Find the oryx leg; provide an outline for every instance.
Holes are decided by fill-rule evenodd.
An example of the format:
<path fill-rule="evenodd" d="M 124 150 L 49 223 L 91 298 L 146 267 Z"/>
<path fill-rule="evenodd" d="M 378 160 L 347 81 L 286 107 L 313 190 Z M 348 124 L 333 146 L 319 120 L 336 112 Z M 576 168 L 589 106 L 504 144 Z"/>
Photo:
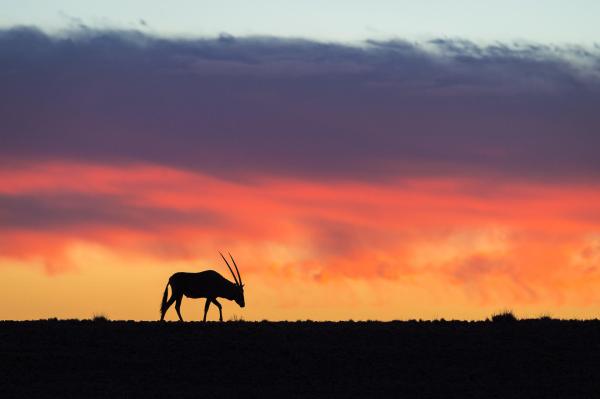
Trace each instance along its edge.
<path fill-rule="evenodd" d="M 167 311 L 170 307 L 175 301 L 176 299 L 174 294 L 172 294 L 170 299 L 167 302 L 164 311 L 161 315 L 161 321 L 163 321 Z"/>
<path fill-rule="evenodd" d="M 215 299 L 212 299 L 211 302 L 216 305 L 219 310 L 219 319 L 222 323 L 223 320 L 222 315 L 222 307 L 220 303 Z"/>
<path fill-rule="evenodd" d="M 183 319 L 180 312 L 180 308 L 182 300 L 182 296 L 184 295 L 178 295 L 176 298 L 175 308 L 179 318 L 179 320 L 183 322 Z"/>
<path fill-rule="evenodd" d="M 207 314 L 211 301 L 211 299 L 207 298 L 206 301 L 204 309 L 204 313 L 203 322 L 206 322 L 206 318 Z"/>

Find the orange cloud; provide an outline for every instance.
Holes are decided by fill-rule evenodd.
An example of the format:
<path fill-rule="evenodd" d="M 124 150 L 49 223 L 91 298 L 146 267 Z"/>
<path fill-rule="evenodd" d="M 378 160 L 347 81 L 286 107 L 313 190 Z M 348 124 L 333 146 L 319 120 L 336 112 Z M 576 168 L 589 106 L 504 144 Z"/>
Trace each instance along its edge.
<path fill-rule="evenodd" d="M 85 273 L 92 263 L 101 274 L 100 258 L 107 262 L 106 270 L 115 275 L 122 273 L 128 278 L 152 271 L 157 287 L 176 269 L 220 268 L 215 255 L 218 249 L 231 250 L 243 266 L 243 273 L 256 285 L 254 318 L 292 318 L 296 317 L 355 318 L 452 317 L 476 317 L 503 306 L 536 313 L 557 309 L 557 314 L 576 316 L 595 314 L 600 295 L 595 288 L 600 279 L 600 187 L 578 185 L 564 186 L 471 180 L 418 178 L 374 183 L 316 182 L 255 176 L 252 181 L 229 181 L 193 172 L 145 164 L 113 165 L 78 163 L 39 163 L 0 168 L 0 274 L 11 274 L 14 284 L 28 284 L 25 270 L 46 270 L 48 287 L 70 274 Z M 138 318 L 151 317 L 139 306 L 130 308 L 123 317 Z M 38 304 L 10 316 L 24 318 L 40 314 Z M 111 301 L 111 288 L 107 287 L 106 300 L 118 309 Z M 84 310 L 72 309 L 78 317 Z"/>

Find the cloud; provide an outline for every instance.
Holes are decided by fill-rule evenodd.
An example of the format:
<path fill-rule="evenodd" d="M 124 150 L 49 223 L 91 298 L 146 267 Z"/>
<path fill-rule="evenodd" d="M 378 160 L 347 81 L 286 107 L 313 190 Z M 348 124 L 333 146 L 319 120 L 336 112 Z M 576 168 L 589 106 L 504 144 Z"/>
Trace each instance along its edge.
<path fill-rule="evenodd" d="M 244 276 L 252 288 L 264 284 L 275 292 L 284 291 L 290 281 L 327 294 L 333 285 L 359 284 L 356 292 L 344 291 L 349 305 L 379 297 L 384 309 L 392 298 L 414 304 L 414 294 L 434 307 L 449 301 L 459 309 L 506 306 L 528 306 L 589 305 L 597 302 L 598 226 L 575 211 L 584 209 L 590 214 L 598 214 L 598 186 L 586 185 L 500 184 L 495 181 L 416 179 L 369 183 L 266 178 L 258 182 L 227 181 L 188 170 L 171 169 L 150 164 L 92 164 L 88 162 L 32 162 L 0 167 L 0 272 L 9 277 L 14 270 L 37 268 L 65 278 L 93 262 L 129 273 L 161 273 L 208 268 L 226 271 L 218 260 L 217 250 L 231 251 L 243 267 Z M 377 292 L 380 283 L 392 291 Z"/>
<path fill-rule="evenodd" d="M 135 32 L 84 29 L 53 37 L 28 27 L 0 31 L 0 119 L 0 160 L 42 159 L 85 160 L 108 163 L 147 162 L 237 179 L 259 175 L 330 180 L 381 180 L 402 177 L 478 177 L 544 181 L 598 179 L 600 164 L 596 153 L 599 143 L 600 57 L 596 49 L 501 43 L 484 46 L 462 40 L 441 39 L 417 43 L 398 40 L 366 42 L 356 46 L 300 40 L 222 35 L 218 38 L 184 39 L 157 37 Z"/>
<path fill-rule="evenodd" d="M 65 193 L 67 194 L 21 195 L 0 195 L 0 225 L 2 229 L 22 229 L 43 231 L 62 230 L 66 231 L 91 226 L 99 227 L 103 226 L 118 227 L 136 230 L 155 231 L 163 227 L 200 224 L 213 226 L 223 222 L 224 217 L 208 211 L 197 210 L 189 211 L 148 206 L 129 202 L 127 198 L 104 195 L 96 193 L 83 194 Z"/>
<path fill-rule="evenodd" d="M 461 40 L 438 39 L 427 42 L 369 41 L 356 46 L 289 39 L 222 36 L 212 39 L 180 39 L 156 37 L 136 32 L 99 31 L 88 28 L 54 37 L 29 28 L 0 31 L 0 264 L 39 265 L 54 273 L 110 253 L 113 266 L 159 264 L 189 265 L 223 248 L 242 258 L 247 275 L 280 287 L 289 278 L 325 287 L 347 281 L 398 283 L 422 291 L 423 297 L 439 303 L 451 289 L 461 309 L 474 299 L 486 304 L 595 303 L 597 258 L 599 146 L 600 63 L 597 49 L 501 43 L 484 46 Z"/>

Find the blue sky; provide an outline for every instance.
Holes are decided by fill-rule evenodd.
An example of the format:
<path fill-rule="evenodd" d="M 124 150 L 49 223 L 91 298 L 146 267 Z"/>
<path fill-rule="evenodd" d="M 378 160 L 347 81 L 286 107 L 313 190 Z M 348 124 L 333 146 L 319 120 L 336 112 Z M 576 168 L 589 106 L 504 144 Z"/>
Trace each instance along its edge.
<path fill-rule="evenodd" d="M 591 45 L 600 37 L 600 24 L 596 23 L 600 11 L 600 2 L 591 0 L 547 1 L 514 0 L 492 1 L 459 0 L 451 1 L 398 1 L 315 0 L 291 1 L 255 0 L 251 1 L 235 0 L 210 1 L 196 0 L 153 1 L 149 0 L 105 0 L 101 1 L 69 0 L 0 0 L 0 26 L 34 25 L 48 31 L 54 31 L 82 24 L 101 29 L 124 28 L 140 29 L 152 34 L 167 35 L 213 36 L 224 31 L 237 36 L 250 35 L 268 35 L 288 37 L 301 37 L 319 40 L 357 41 L 369 38 L 380 39 L 394 37 L 417 39 L 433 37 L 460 37 L 478 41 L 499 41 L 520 40 L 547 43 L 571 43 Z"/>

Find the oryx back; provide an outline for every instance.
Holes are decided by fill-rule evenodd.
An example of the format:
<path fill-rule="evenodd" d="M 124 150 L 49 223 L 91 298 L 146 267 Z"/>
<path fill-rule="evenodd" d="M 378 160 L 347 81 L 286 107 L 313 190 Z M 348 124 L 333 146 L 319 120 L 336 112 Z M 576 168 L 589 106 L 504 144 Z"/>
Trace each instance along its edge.
<path fill-rule="evenodd" d="M 179 272 L 174 274 L 170 277 L 169 281 L 174 292 L 178 292 L 190 298 L 214 298 L 223 296 L 224 293 L 228 293 L 231 289 L 231 283 L 217 272 L 212 270 L 208 270 L 203 272 L 193 273 Z"/>

